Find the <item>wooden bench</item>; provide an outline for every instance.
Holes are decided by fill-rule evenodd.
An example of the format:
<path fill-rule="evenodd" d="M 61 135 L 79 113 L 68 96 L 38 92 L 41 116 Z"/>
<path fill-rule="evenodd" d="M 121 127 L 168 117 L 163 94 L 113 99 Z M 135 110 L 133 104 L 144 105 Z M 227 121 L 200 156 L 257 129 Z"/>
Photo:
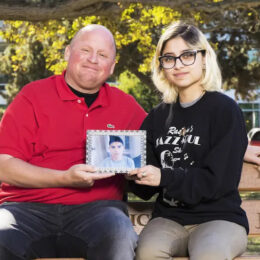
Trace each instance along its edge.
<path fill-rule="evenodd" d="M 240 256 L 242 257 L 237 257 L 232 260 L 259 260 L 260 258 L 260 256 Z M 86 260 L 82 258 L 40 258 L 38 259 L 34 259 L 37 260 Z M 187 257 L 175 257 L 171 260 L 189 260 L 189 258 Z M 104 260 L 106 260 L 105 257 L 104 255 Z"/>
<path fill-rule="evenodd" d="M 242 257 L 237 257 L 232 260 L 259 260 L 260 258 L 260 256 L 240 256 Z M 175 257 L 171 260 L 189 260 L 189 258 L 187 257 Z M 79 260 L 78 258 L 77 260 Z"/>
<path fill-rule="evenodd" d="M 242 204 L 242 208 L 246 211 L 249 221 L 250 230 L 249 237 L 260 237 L 260 199 L 250 199 L 250 194 L 256 192 L 260 192 L 260 168 L 252 164 L 244 163 L 243 168 L 239 189 L 242 195 L 246 192 L 249 198 L 243 199 Z M 128 202 L 129 215 L 134 227 L 135 231 L 139 234 L 150 218 L 153 204 L 152 202 L 146 202 L 141 201 L 137 202 Z M 247 251 L 243 256 L 237 257 L 233 260 L 260 260 L 260 253 L 257 255 L 248 255 Z M 173 260 L 189 260 L 189 257 L 174 257 Z M 60 260 L 61 258 L 42 258 L 40 259 L 34 259 L 37 260 Z M 82 258 L 62 258 L 64 260 L 85 260 Z M 105 254 L 103 259 L 105 260 Z"/>

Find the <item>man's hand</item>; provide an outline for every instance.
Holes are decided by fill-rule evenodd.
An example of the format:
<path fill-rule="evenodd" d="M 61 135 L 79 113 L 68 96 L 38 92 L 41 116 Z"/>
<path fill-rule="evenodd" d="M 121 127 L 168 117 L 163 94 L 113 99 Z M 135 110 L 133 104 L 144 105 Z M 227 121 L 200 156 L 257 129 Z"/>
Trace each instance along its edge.
<path fill-rule="evenodd" d="M 260 146 L 258 146 L 248 145 L 244 158 L 245 161 L 249 162 L 254 163 L 260 166 Z"/>
<path fill-rule="evenodd" d="M 151 186 L 159 186 L 161 178 L 161 172 L 160 168 L 155 167 L 151 165 L 148 165 L 141 168 L 135 169 L 129 172 L 127 176 L 125 177 L 129 180 L 133 180 L 138 184 L 146 185 Z"/>
<path fill-rule="evenodd" d="M 66 171 L 65 172 L 64 177 L 65 179 L 66 187 L 89 187 L 93 186 L 95 181 L 98 180 L 107 178 L 111 177 L 115 175 L 115 173 L 97 173 L 95 167 L 88 165 L 83 164 L 79 164 L 73 166 Z"/>

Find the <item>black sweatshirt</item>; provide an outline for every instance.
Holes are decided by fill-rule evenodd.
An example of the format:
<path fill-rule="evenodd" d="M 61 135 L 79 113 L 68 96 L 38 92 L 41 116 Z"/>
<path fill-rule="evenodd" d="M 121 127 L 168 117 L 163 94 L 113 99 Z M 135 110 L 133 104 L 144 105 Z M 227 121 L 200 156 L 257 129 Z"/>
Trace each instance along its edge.
<path fill-rule="evenodd" d="M 130 188 L 137 195 L 144 199 L 148 199 L 157 192 L 159 193 L 153 213 L 153 218 L 162 217 L 171 219 L 183 225 L 198 224 L 214 220 L 227 220 L 244 226 L 248 232 L 249 228 L 245 211 L 240 207 L 241 201 L 238 189 L 241 173 L 244 154 L 248 144 L 243 115 L 235 101 L 220 92 L 206 92 L 202 98 L 192 106 L 183 109 L 178 99 L 176 103 L 169 104 L 161 103 L 151 111 L 143 123 L 141 130 L 147 130 L 147 163 L 161 168 L 161 181 L 159 187 L 151 187 L 130 182 Z"/>

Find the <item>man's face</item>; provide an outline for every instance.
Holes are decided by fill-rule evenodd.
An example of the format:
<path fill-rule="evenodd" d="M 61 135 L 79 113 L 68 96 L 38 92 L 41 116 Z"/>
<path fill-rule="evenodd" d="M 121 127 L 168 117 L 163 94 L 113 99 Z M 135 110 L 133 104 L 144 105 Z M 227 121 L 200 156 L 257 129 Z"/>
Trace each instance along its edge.
<path fill-rule="evenodd" d="M 118 161 L 122 160 L 123 156 L 124 148 L 123 144 L 120 142 L 114 142 L 110 144 L 109 147 L 110 156 L 113 161 Z"/>
<path fill-rule="evenodd" d="M 82 31 L 75 37 L 71 44 L 66 48 L 65 53 L 65 58 L 68 62 L 67 69 L 65 77 L 66 81 L 70 86 L 79 91 L 85 93 L 96 93 L 107 79 L 113 72 L 115 64 L 115 48 L 112 36 L 109 32 L 101 28 L 97 28 L 95 29 Z"/>

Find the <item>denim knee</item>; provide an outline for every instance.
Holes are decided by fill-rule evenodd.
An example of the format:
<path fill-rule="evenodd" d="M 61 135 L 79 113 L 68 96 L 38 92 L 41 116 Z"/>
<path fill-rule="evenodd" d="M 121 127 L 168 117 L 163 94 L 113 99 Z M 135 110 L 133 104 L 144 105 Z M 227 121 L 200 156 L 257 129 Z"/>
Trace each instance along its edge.
<path fill-rule="evenodd" d="M 135 250 L 137 243 L 138 237 L 134 230 L 131 222 L 129 218 L 120 210 L 112 207 L 104 208 L 103 216 L 104 220 L 102 224 L 99 226 L 99 230 L 96 230 L 95 239 L 94 238 L 95 243 L 90 244 L 88 250 L 88 259 L 94 260 L 97 259 L 104 259 L 104 252 L 105 252 L 107 260 L 133 260 L 135 256 Z"/>
<path fill-rule="evenodd" d="M 104 236 L 112 238 L 113 237 L 117 239 L 122 239 L 126 238 L 131 239 L 131 237 L 136 236 L 131 222 L 128 216 L 127 216 L 120 210 L 116 208 L 110 207 L 104 209 L 103 215 L 104 221 L 103 225 L 101 225 L 103 236 L 104 238 Z"/>

